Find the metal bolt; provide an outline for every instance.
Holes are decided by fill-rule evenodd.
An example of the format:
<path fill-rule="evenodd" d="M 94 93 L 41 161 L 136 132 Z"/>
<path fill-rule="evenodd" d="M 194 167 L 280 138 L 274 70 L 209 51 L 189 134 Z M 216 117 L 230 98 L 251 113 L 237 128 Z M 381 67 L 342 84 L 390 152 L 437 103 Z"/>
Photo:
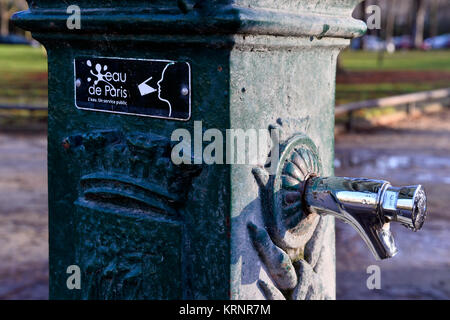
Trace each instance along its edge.
<path fill-rule="evenodd" d="M 67 138 L 63 140 L 62 143 L 63 148 L 66 150 L 70 149 L 70 143 L 68 139 Z"/>
<path fill-rule="evenodd" d="M 187 96 L 189 93 L 189 89 L 187 87 L 183 87 L 181 91 L 181 93 L 183 96 Z"/>
<path fill-rule="evenodd" d="M 81 81 L 82 80 L 78 79 L 76 81 L 76 87 L 80 87 L 81 85 Z"/>

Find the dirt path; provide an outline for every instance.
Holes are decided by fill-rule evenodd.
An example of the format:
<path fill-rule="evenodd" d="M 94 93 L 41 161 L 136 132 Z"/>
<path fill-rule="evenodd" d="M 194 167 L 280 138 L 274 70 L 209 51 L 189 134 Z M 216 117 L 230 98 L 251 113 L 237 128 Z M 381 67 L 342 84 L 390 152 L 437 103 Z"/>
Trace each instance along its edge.
<path fill-rule="evenodd" d="M 46 299 L 48 295 L 48 231 L 47 210 L 46 141 L 46 135 L 20 135 L 0 134 L 0 299 Z"/>

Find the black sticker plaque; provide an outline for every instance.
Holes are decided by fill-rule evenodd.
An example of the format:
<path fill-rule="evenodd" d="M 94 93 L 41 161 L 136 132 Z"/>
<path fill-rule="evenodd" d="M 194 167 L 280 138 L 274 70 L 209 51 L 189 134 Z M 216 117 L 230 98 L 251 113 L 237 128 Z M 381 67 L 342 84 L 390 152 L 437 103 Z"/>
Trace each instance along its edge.
<path fill-rule="evenodd" d="M 129 59 L 119 58 L 92 57 L 74 58 L 75 78 L 75 97 L 76 107 L 80 109 L 169 119 L 187 121 L 191 115 L 191 75 L 189 63 L 166 60 Z"/>

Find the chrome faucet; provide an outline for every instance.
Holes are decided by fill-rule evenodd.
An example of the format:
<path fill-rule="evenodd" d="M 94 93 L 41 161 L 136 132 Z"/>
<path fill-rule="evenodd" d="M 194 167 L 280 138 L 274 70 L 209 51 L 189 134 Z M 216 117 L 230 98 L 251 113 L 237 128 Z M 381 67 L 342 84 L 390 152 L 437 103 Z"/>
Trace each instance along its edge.
<path fill-rule="evenodd" d="M 422 185 L 395 188 L 387 181 L 356 178 L 332 177 L 310 177 L 306 183 L 304 191 L 304 199 L 309 212 L 323 215 L 330 214 L 350 224 L 362 237 L 374 255 L 377 260 L 393 257 L 397 252 L 395 242 L 390 230 L 390 222 L 398 222 L 415 231 L 421 229 L 426 215 L 426 196 Z"/>

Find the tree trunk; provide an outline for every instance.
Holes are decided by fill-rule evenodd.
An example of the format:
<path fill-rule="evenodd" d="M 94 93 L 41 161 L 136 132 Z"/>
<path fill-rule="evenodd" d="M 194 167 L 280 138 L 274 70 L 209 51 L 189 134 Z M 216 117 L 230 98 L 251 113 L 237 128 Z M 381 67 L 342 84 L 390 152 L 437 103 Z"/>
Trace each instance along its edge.
<path fill-rule="evenodd" d="M 365 16 L 365 1 L 358 5 L 355 11 L 355 18 L 358 19 L 365 21 L 366 21 Z M 360 37 L 358 40 L 359 42 L 358 49 L 363 49 L 363 41 Z M 340 70 L 339 63 L 339 59 L 338 62 L 338 71 Z"/>
<path fill-rule="evenodd" d="M 439 26 L 438 11 L 438 1 L 436 0 L 431 0 L 430 5 L 430 37 L 434 37 L 438 35 Z"/>
<path fill-rule="evenodd" d="M 396 5 L 396 0 L 392 0 L 388 2 L 388 13 L 386 21 L 386 33 L 385 35 L 386 39 L 386 44 L 389 44 L 393 39 L 395 23 L 395 12 L 393 9 L 397 4 Z"/>
<path fill-rule="evenodd" d="M 421 47 L 423 42 L 424 28 L 425 16 L 427 7 L 426 4 L 427 4 L 425 0 L 416 0 L 417 8 L 417 13 L 415 22 L 415 26 L 414 43 L 416 49 L 422 48 Z"/>
<path fill-rule="evenodd" d="M 8 10 L 7 5 L 4 1 L 0 1 L 0 35 L 5 36 L 9 34 L 9 14 Z"/>

